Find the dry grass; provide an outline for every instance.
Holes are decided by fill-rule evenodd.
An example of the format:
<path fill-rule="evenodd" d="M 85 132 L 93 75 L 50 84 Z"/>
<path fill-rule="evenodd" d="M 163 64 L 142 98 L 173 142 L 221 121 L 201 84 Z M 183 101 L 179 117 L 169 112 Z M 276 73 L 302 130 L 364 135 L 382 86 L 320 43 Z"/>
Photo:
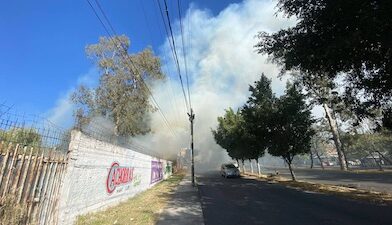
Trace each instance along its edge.
<path fill-rule="evenodd" d="M 93 213 L 78 217 L 76 224 L 79 225 L 110 225 L 114 224 L 119 225 L 130 225 L 128 224 L 146 225 L 155 224 L 159 218 L 159 214 L 166 205 L 167 202 L 177 186 L 184 176 L 183 174 L 175 174 L 170 178 L 161 182 L 150 189 L 136 196 L 117 206 L 113 207 L 101 212 Z"/>
<path fill-rule="evenodd" d="M 392 173 L 392 170 L 388 168 L 386 170 L 384 167 L 384 169 L 380 171 L 379 169 L 350 169 L 346 172 L 352 173 L 359 174 L 379 174 Z"/>
<path fill-rule="evenodd" d="M 251 177 L 255 177 L 258 179 L 267 181 L 270 183 L 278 183 L 287 186 L 302 190 L 329 194 L 347 197 L 353 199 L 366 201 L 378 204 L 387 205 L 392 205 L 392 194 L 372 191 L 357 189 L 357 188 L 325 184 L 321 184 L 302 181 L 293 181 L 289 179 L 282 177 L 278 175 L 261 175 L 261 176 L 250 174 L 246 174 Z"/>
<path fill-rule="evenodd" d="M 0 225 L 21 225 L 26 224 L 27 220 L 27 209 L 26 205 L 19 204 L 15 204 L 16 200 L 14 195 L 7 194 L 4 199 L 1 200 L 0 207 Z"/>

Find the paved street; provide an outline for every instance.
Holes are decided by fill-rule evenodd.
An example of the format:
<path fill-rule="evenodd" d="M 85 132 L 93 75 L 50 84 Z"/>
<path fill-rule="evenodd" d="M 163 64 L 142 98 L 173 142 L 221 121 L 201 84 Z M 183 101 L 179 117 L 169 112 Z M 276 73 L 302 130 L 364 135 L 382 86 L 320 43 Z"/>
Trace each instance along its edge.
<path fill-rule="evenodd" d="M 320 225 L 366 225 L 376 225 L 391 224 L 392 218 L 392 206 L 379 206 L 367 203 L 324 194 L 305 192 L 275 184 L 270 184 L 266 182 L 243 178 L 233 179 L 226 179 L 220 176 L 218 171 L 213 171 L 201 175 L 198 180 L 205 225 L 249 225 L 254 224 L 277 225 L 311 225 L 315 224 Z"/>
<path fill-rule="evenodd" d="M 363 173 L 347 172 L 341 171 L 338 169 L 328 169 L 324 170 L 318 169 L 299 168 L 295 168 L 295 172 L 297 179 L 302 180 L 306 180 L 311 182 L 338 185 L 344 185 L 353 186 L 362 189 L 384 192 L 392 193 L 392 171 L 388 171 L 381 173 L 367 172 Z M 286 168 L 263 168 L 261 173 L 274 173 L 278 170 L 280 175 L 291 179 L 290 171 Z"/>

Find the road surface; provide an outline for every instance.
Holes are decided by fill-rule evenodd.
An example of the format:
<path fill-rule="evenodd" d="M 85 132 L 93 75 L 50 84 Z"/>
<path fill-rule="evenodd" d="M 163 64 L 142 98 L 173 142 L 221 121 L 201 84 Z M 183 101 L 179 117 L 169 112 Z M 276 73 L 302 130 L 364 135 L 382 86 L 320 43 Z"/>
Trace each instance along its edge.
<path fill-rule="evenodd" d="M 252 179 L 240 178 L 235 178 L 227 179 L 220 176 L 218 171 L 213 171 L 204 174 L 198 177 L 199 191 L 201 199 L 204 220 L 206 225 L 249 225 L 253 224 L 276 225 L 344 225 L 376 225 L 391 224 L 392 218 L 392 206 L 380 206 L 372 204 L 324 194 L 306 192 L 283 186 L 279 184 L 270 184 L 264 181 L 257 181 Z"/>

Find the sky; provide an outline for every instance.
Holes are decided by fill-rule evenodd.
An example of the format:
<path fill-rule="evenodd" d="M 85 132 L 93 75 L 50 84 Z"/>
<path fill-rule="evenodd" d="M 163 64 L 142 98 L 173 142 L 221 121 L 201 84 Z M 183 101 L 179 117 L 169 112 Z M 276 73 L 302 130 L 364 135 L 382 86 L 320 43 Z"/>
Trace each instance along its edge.
<path fill-rule="evenodd" d="M 4 2 L 0 8 L 0 28 L 1 32 L 0 39 L 0 102 L 16 107 L 20 111 L 27 111 L 34 114 L 42 114 L 54 107 L 58 99 L 69 91 L 85 74 L 90 73 L 93 66 L 91 61 L 86 57 L 84 49 L 86 45 L 96 43 L 99 37 L 107 34 L 86 1 L 67 0 L 53 1 L 23 1 L 17 0 Z M 164 37 L 159 34 L 157 22 L 161 22 L 155 0 L 127 0 L 106 1 L 101 0 L 100 3 L 116 30 L 118 34 L 125 34 L 131 38 L 131 52 L 137 52 L 149 45 L 156 49 L 165 42 Z M 184 12 L 192 4 L 199 9 L 207 9 L 213 14 L 217 14 L 229 4 L 236 1 L 223 0 L 219 1 L 199 0 L 195 2 L 185 0 L 180 2 Z M 169 9 L 175 6 L 176 1 L 169 0 Z M 145 18 L 149 19 L 148 25 Z"/>
<path fill-rule="evenodd" d="M 182 18 L 192 106 L 196 115 L 195 124 L 195 138 L 196 160 L 199 164 L 217 165 L 216 161 L 228 161 L 227 155 L 214 141 L 210 131 L 217 126 L 217 117 L 222 115 L 228 107 L 237 108 L 244 104 L 249 95 L 248 88 L 263 73 L 272 80 L 272 89 L 278 95 L 283 94 L 286 83 L 286 78 L 281 79 L 277 77 L 279 71 L 278 67 L 267 60 L 267 56 L 256 53 L 254 46 L 258 41 L 256 36 L 259 31 L 272 32 L 295 25 L 295 19 L 276 14 L 276 0 L 246 0 L 242 1 L 226 0 L 198 0 L 192 1 L 182 0 Z M 99 36 L 107 35 L 86 1 L 43 1 L 31 3 L 13 1 L 0 9 L 0 29 L 3 35 L 0 36 L 0 102 L 15 106 L 21 111 L 43 115 L 58 126 L 67 127 L 72 126 L 74 106 L 69 102 L 69 97 L 78 85 L 83 84 L 91 87 L 98 83 L 99 73 L 93 64 L 86 56 L 84 50 L 86 45 L 96 43 Z M 131 40 L 130 52 L 135 53 L 150 45 L 162 61 L 162 68 L 168 79 L 151 87 L 154 96 L 168 120 L 171 130 L 166 125 L 158 112 L 152 114 L 152 133 L 132 138 L 134 142 L 151 149 L 160 149 L 170 156 L 175 156 L 179 148 L 189 146 L 189 123 L 179 81 L 172 58 L 172 55 L 155 0 L 130 0 L 102 1 L 100 3 L 118 34 L 126 34 Z M 183 55 L 181 44 L 181 35 L 176 5 L 174 0 L 169 0 L 168 6 L 179 56 Z M 110 125 L 110 121 L 99 119 L 95 123 Z M 185 72 L 183 58 L 179 57 L 181 67 Z M 169 131 L 174 130 L 175 136 Z"/>

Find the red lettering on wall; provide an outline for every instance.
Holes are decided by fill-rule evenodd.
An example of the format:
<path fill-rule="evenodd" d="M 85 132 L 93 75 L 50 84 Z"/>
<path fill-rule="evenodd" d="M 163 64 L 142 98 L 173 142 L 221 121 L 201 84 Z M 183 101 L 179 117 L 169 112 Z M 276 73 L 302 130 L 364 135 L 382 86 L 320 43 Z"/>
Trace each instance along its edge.
<path fill-rule="evenodd" d="M 109 194 L 113 193 L 116 188 L 116 187 L 130 183 L 133 179 L 133 173 L 134 169 L 133 167 L 129 167 L 119 166 L 119 162 L 113 162 L 110 168 L 107 179 L 106 183 L 106 187 L 107 191 Z"/>

